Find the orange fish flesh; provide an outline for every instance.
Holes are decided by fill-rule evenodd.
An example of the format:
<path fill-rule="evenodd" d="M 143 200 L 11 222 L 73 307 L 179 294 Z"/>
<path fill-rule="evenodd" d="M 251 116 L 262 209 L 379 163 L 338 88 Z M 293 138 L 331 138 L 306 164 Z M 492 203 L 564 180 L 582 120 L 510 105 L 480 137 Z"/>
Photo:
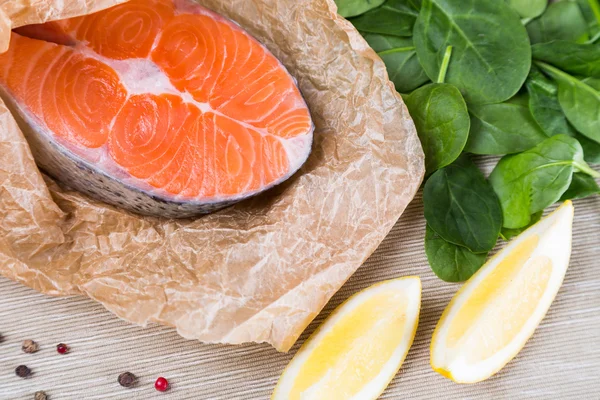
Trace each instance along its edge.
<path fill-rule="evenodd" d="M 261 192 L 286 180 L 300 168 L 310 153 L 314 128 L 307 106 L 293 78 L 284 67 L 264 46 L 233 22 L 189 0 L 134 0 L 91 15 L 19 28 L 13 33 L 9 50 L 0 56 L 0 87 L 11 108 L 17 113 L 38 164 L 47 173 L 71 187 L 103 201 L 143 214 L 179 218 L 210 212 Z"/>

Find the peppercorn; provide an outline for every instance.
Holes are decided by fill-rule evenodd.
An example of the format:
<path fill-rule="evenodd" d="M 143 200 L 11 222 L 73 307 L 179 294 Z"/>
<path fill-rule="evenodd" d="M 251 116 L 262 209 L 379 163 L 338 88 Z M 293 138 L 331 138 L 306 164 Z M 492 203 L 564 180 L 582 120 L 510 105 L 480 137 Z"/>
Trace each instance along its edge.
<path fill-rule="evenodd" d="M 24 365 L 19 365 L 15 370 L 15 374 L 20 377 L 22 378 L 26 378 L 30 376 L 31 375 L 31 371 L 28 367 Z"/>
<path fill-rule="evenodd" d="M 34 353 L 38 351 L 39 350 L 39 346 L 35 341 L 31 340 L 24 340 L 22 344 L 22 351 L 26 353 Z"/>
<path fill-rule="evenodd" d="M 46 393 L 42 391 L 37 391 L 34 396 L 34 400 L 48 400 L 48 397 Z"/>
<path fill-rule="evenodd" d="M 0 342 L 1 344 L 4 340 L 4 338 L 2 334 L 0 334 Z"/>
<path fill-rule="evenodd" d="M 158 377 L 155 383 L 155 389 L 158 391 L 164 392 L 165 391 L 169 388 L 169 384 L 167 380 L 163 377 Z"/>
<path fill-rule="evenodd" d="M 133 374 L 129 372 L 125 372 L 121 374 L 120 374 L 118 378 L 118 382 L 121 386 L 126 387 L 134 387 L 137 381 L 137 377 Z"/>
<path fill-rule="evenodd" d="M 65 344 L 63 343 L 61 343 L 57 345 L 57 352 L 60 354 L 65 354 L 69 351 L 69 347 Z"/>

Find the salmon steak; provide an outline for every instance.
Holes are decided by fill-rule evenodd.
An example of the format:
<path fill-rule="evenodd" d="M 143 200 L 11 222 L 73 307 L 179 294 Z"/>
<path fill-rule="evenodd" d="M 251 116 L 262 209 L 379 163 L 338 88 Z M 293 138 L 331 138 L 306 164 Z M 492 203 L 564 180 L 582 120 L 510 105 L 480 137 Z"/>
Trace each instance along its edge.
<path fill-rule="evenodd" d="M 13 32 L 9 50 L 0 56 L 0 87 L 3 97 L 17 117 L 40 168 L 62 183 L 100 200 L 140 214 L 174 218 L 183 218 L 211 212 L 264 191 L 286 180 L 302 166 L 310 153 L 314 127 L 306 104 L 293 78 L 284 67 L 265 47 L 236 24 L 190 0 L 133 0 L 95 14 L 20 28 Z"/>

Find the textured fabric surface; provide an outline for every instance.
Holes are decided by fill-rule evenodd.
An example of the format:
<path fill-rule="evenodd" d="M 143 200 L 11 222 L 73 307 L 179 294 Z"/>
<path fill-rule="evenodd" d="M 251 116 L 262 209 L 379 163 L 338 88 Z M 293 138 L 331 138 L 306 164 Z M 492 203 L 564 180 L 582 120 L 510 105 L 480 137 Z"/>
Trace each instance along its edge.
<path fill-rule="evenodd" d="M 423 282 L 423 299 L 420 322 L 414 343 L 400 372 L 382 396 L 386 399 L 600 399 L 600 202 L 600 196 L 575 201 L 573 253 L 565 281 L 547 316 L 520 354 L 499 373 L 485 382 L 473 385 L 458 385 L 433 372 L 429 366 L 429 345 L 432 332 L 441 312 L 460 285 L 443 283 L 429 270 L 423 248 L 425 222 L 422 216 L 422 200 L 420 192 L 379 248 L 332 299 L 320 315 L 316 318 L 289 353 L 279 353 L 267 345 L 252 344 L 240 346 L 206 345 L 179 337 L 173 329 L 156 326 L 144 328 L 133 326 L 121 321 L 94 302 L 83 297 L 57 298 L 49 297 L 0 277 L 0 333 L 6 338 L 0 345 L 0 400 L 31 400 L 36 390 L 45 390 L 52 400 L 83 399 L 267 399 L 285 366 L 308 335 L 337 305 L 353 293 L 381 280 L 408 275 L 419 275 Z M 140 381 L 137 388 L 127 390 L 117 384 L 117 376 L 126 370 L 135 373 Z M 21 340 L 35 339 L 42 348 L 36 355 L 21 353 Z M 155 392 L 153 383 L 157 376 L 167 377 L 173 386 L 168 393 Z M 33 376 L 26 380 L 16 377 L 13 370 L 22 363 L 33 369 Z M 55 345 L 60 342 L 68 343 L 73 351 L 66 355 L 56 354 Z M 489 171 L 491 159 L 485 163 Z"/>

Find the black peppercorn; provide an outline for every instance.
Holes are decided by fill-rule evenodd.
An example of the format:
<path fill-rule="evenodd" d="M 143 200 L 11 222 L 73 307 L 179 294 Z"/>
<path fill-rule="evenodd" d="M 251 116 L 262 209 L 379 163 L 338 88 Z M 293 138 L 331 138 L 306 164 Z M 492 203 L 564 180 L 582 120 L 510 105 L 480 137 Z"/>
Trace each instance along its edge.
<path fill-rule="evenodd" d="M 35 393 L 34 400 L 48 400 L 48 397 L 46 393 L 42 391 L 39 391 Z"/>
<path fill-rule="evenodd" d="M 24 340 L 22 344 L 22 351 L 26 353 L 34 353 L 38 351 L 39 350 L 39 346 L 35 341 L 31 340 Z"/>
<path fill-rule="evenodd" d="M 4 340 L 4 338 L 2 334 L 0 334 L 0 342 L 1 344 Z"/>
<path fill-rule="evenodd" d="M 20 377 L 22 378 L 26 378 L 31 375 L 31 371 L 28 367 L 24 365 L 19 365 L 15 370 L 15 374 Z"/>
<path fill-rule="evenodd" d="M 118 382 L 121 386 L 126 387 L 132 387 L 136 385 L 137 379 L 135 375 L 129 372 L 125 372 L 121 374 L 120 374 L 118 378 Z"/>

